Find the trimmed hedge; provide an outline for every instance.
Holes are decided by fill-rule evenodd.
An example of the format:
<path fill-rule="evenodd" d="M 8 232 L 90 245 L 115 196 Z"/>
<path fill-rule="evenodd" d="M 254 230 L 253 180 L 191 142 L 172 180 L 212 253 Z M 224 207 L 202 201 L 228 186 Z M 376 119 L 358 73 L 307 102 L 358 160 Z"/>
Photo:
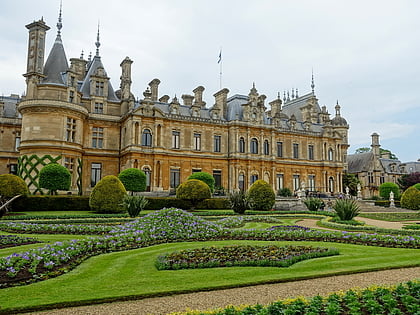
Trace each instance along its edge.
<path fill-rule="evenodd" d="M 190 200 L 185 200 L 173 197 L 146 197 L 149 202 L 145 209 L 148 210 L 159 210 L 165 208 L 170 208 L 191 209 L 192 205 Z M 197 204 L 196 209 L 205 209 L 220 210 L 229 209 L 229 200 L 226 198 L 213 198 L 209 199 L 205 199 L 201 201 Z"/>
<path fill-rule="evenodd" d="M 27 196 L 23 196 L 19 198 L 12 203 L 12 212 L 37 211 L 90 211 L 89 202 L 89 196 L 58 195 L 29 195 Z"/>
<path fill-rule="evenodd" d="M 389 207 L 390 205 L 390 201 L 388 200 L 375 200 L 375 206 Z M 399 200 L 395 200 L 394 203 L 396 207 L 400 207 L 400 202 Z"/>
<path fill-rule="evenodd" d="M 122 203 L 124 198 L 128 194 L 124 186 L 120 180 L 116 176 L 112 175 L 108 175 L 101 179 L 95 186 L 92 191 L 90 195 L 89 204 L 92 210 L 99 213 L 118 213 L 124 211 L 124 207 Z"/>

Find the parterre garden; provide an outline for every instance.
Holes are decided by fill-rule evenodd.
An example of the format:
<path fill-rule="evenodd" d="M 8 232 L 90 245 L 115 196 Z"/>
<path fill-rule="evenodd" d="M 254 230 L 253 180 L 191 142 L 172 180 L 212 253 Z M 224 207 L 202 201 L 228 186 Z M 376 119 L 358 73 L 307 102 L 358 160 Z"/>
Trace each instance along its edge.
<path fill-rule="evenodd" d="M 420 230 L 383 230 L 376 228 L 331 222 L 332 213 L 314 211 L 297 214 L 274 211 L 258 211 L 257 203 L 272 198 L 263 191 L 263 198 L 242 201 L 247 207 L 251 205 L 254 210 L 241 215 L 231 210 L 198 210 L 190 212 L 175 208 L 168 208 L 152 211 L 141 210 L 134 218 L 118 213 L 105 215 L 89 212 L 62 212 L 53 214 L 21 213 L 18 217 L 6 216 L 0 223 L 0 312 L 7 313 L 115 301 L 198 291 L 304 279 L 315 279 L 323 276 L 386 269 L 420 266 Z M 306 300 L 301 298 L 287 301 L 279 301 L 267 306 L 258 305 L 239 308 L 235 307 L 215 311 L 211 314 L 420 314 L 420 292 L 418 278 L 393 288 L 383 288 L 334 294 L 326 298 L 316 297 Z M 300 227 L 298 221 L 305 217 L 323 219 L 325 224 L 341 227 L 342 231 L 329 231 Z M 192 205 L 197 205 L 199 198 L 195 196 Z M 348 232 L 349 227 L 353 227 L 358 232 Z M 184 192 L 193 189 L 186 185 Z M 259 186 L 254 191 L 265 190 Z M 109 212 L 108 205 L 101 204 Z"/>

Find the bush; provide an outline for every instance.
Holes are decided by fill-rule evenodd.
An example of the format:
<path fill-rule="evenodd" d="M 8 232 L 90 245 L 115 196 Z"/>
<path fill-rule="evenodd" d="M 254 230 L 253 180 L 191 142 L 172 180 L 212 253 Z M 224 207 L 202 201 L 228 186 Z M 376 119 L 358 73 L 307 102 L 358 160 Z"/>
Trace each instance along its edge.
<path fill-rule="evenodd" d="M 56 194 L 56 190 L 69 190 L 71 183 L 71 174 L 67 168 L 63 166 L 56 163 L 52 163 L 47 165 L 42 168 L 39 174 L 39 184 L 41 188 L 44 188 L 49 190 L 51 194 Z"/>
<path fill-rule="evenodd" d="M 230 208 L 229 199 L 227 198 L 208 198 L 210 199 L 205 199 L 199 202 L 196 207 L 198 209 L 220 210 L 228 209 Z"/>
<path fill-rule="evenodd" d="M 418 183 L 412 186 L 414 187 L 419 190 L 420 190 L 420 183 Z"/>
<path fill-rule="evenodd" d="M 130 196 L 126 195 L 123 200 L 123 205 L 129 216 L 133 218 L 138 216 L 141 211 L 147 206 L 148 202 L 148 200 L 143 196 Z"/>
<path fill-rule="evenodd" d="M 403 193 L 401 199 L 400 203 L 402 208 L 404 208 L 414 210 L 420 210 L 420 190 L 413 186 L 411 186 Z"/>
<path fill-rule="evenodd" d="M 210 174 L 206 172 L 198 172 L 194 173 L 187 178 L 187 180 L 193 179 L 197 179 L 202 181 L 208 185 L 212 194 L 214 191 L 215 180 L 213 176 Z"/>
<path fill-rule="evenodd" d="M 357 216 L 360 211 L 360 210 L 359 206 L 356 201 L 349 199 L 337 199 L 334 204 L 333 208 L 337 214 L 338 217 L 343 221 L 347 221 L 351 220 L 356 216 Z"/>
<path fill-rule="evenodd" d="M 90 211 L 89 202 L 89 196 L 63 195 L 28 195 L 30 196 L 21 197 L 12 203 L 12 211 L 20 212 L 29 211 Z"/>
<path fill-rule="evenodd" d="M 379 194 L 383 199 L 387 199 L 387 201 L 390 197 L 390 192 L 392 191 L 394 194 L 394 199 L 399 199 L 400 197 L 400 190 L 398 185 L 394 183 L 390 182 L 385 182 L 379 186 Z"/>
<path fill-rule="evenodd" d="M 122 204 L 124 198 L 127 194 L 126 190 L 123 184 L 117 177 L 112 175 L 106 176 L 97 183 L 93 189 L 89 200 L 89 204 L 92 210 L 101 213 L 114 213 L 123 212 L 124 208 Z"/>
<path fill-rule="evenodd" d="M 311 211 L 317 211 L 322 207 L 324 206 L 324 202 L 321 199 L 317 198 L 309 198 L 303 201 L 307 208 Z"/>
<path fill-rule="evenodd" d="M 200 201 L 211 197 L 211 193 L 210 189 L 208 185 L 202 181 L 197 179 L 190 179 L 178 186 L 176 193 L 177 198 L 191 201 L 193 207 L 195 207 L 198 203 Z"/>
<path fill-rule="evenodd" d="M 249 207 L 249 203 L 247 194 L 243 191 L 239 190 L 241 191 L 232 192 L 229 196 L 230 208 L 236 213 L 240 214 L 244 214 L 247 209 L 248 211 Z"/>
<path fill-rule="evenodd" d="M 29 191 L 27 186 L 23 179 L 15 175 L 9 174 L 0 175 L 0 218 L 7 212 L 11 205 L 10 203 L 6 205 L 7 202 L 12 198 L 19 195 L 28 195 Z M 16 202 L 18 200 L 14 200 L 12 203 Z"/>
<path fill-rule="evenodd" d="M 263 180 L 258 180 L 253 183 L 249 189 L 248 193 L 248 197 L 250 205 L 253 210 L 271 210 L 275 203 L 275 194 L 272 188 L 268 183 Z"/>
<path fill-rule="evenodd" d="M 124 170 L 118 175 L 118 179 L 122 182 L 124 186 L 127 191 L 136 192 L 140 192 L 145 191 L 146 187 L 146 174 L 142 171 L 136 168 L 129 168 Z"/>
<path fill-rule="evenodd" d="M 283 188 L 279 190 L 278 191 L 278 195 L 284 197 L 291 197 L 292 195 L 292 191 L 288 188 Z"/>

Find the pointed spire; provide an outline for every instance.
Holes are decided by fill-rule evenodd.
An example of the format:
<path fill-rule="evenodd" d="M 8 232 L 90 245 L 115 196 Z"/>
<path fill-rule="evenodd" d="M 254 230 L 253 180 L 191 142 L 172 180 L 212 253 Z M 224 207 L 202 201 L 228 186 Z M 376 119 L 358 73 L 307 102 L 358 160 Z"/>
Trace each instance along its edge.
<path fill-rule="evenodd" d="M 97 37 L 97 41 L 95 42 L 96 48 L 96 56 L 99 57 L 99 48 L 101 44 L 100 43 L 100 35 L 99 28 L 100 24 L 99 26 L 99 20 L 98 22 L 98 26 Z"/>
<path fill-rule="evenodd" d="M 57 25 L 56 24 L 58 30 L 57 32 L 57 36 L 58 38 L 61 34 L 62 24 L 62 1 L 60 1 L 60 7 L 58 20 Z"/>
<path fill-rule="evenodd" d="M 312 76 L 311 85 L 312 93 L 314 93 L 315 86 L 314 82 L 314 78 L 313 69 L 312 70 Z"/>
<path fill-rule="evenodd" d="M 339 104 L 338 99 L 335 107 L 336 113 L 337 118 L 338 117 L 341 116 L 340 112 L 341 106 Z"/>

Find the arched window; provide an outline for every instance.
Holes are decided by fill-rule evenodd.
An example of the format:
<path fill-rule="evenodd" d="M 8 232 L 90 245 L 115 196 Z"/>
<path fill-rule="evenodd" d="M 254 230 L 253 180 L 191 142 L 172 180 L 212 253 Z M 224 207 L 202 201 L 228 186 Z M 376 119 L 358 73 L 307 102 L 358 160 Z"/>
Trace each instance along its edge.
<path fill-rule="evenodd" d="M 251 185 L 258 180 L 258 175 L 256 174 L 252 174 L 250 178 L 250 183 Z"/>
<path fill-rule="evenodd" d="M 238 179 L 238 188 L 242 191 L 246 190 L 245 189 L 245 177 L 243 173 L 240 173 Z"/>
<path fill-rule="evenodd" d="M 251 143 L 250 150 L 252 154 L 258 154 L 258 140 L 256 138 L 252 138 L 251 141 Z"/>
<path fill-rule="evenodd" d="M 329 177 L 328 184 L 329 192 L 333 193 L 334 191 L 334 179 L 333 177 Z"/>
<path fill-rule="evenodd" d="M 149 167 L 144 167 L 143 170 L 144 174 L 145 172 L 146 178 L 146 191 L 151 191 L 151 171 Z"/>
<path fill-rule="evenodd" d="M 245 141 L 243 137 L 240 137 L 239 142 L 239 151 L 240 153 L 244 153 L 245 151 Z"/>
<path fill-rule="evenodd" d="M 333 157 L 334 153 L 332 149 L 330 148 L 328 151 L 328 159 L 329 161 L 333 161 Z"/>
<path fill-rule="evenodd" d="M 266 140 L 264 142 L 264 153 L 265 155 L 269 155 L 269 142 L 270 141 Z"/>
<path fill-rule="evenodd" d="M 146 146 L 151 147 L 152 145 L 152 135 L 150 130 L 148 129 L 144 129 L 142 135 L 142 146 Z"/>

